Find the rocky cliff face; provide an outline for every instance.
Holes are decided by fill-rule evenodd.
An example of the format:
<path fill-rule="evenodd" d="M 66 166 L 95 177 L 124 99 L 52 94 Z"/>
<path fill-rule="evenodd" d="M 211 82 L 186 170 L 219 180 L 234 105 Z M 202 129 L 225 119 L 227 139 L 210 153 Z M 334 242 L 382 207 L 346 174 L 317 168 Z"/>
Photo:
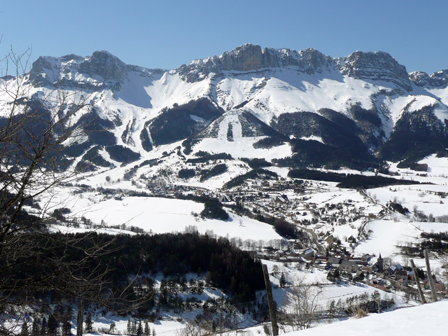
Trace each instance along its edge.
<path fill-rule="evenodd" d="M 272 68 L 276 68 L 293 66 L 298 68 L 298 70 L 310 74 L 317 72 L 321 72 L 325 69 L 330 69 L 334 68 L 334 60 L 330 57 L 325 55 L 314 49 L 310 48 L 302 51 L 298 51 L 287 49 L 281 49 L 265 48 L 262 50 L 260 46 L 251 44 L 246 44 L 229 52 L 226 52 L 220 56 L 215 56 L 202 60 L 197 60 L 187 65 L 181 66 L 178 70 L 181 76 L 190 82 L 202 79 L 213 73 L 220 74 L 224 71 L 254 71 Z"/>
<path fill-rule="evenodd" d="M 409 78 L 419 87 L 439 88 L 444 88 L 448 86 L 448 68 L 431 74 L 429 76 L 426 72 L 416 71 L 409 74 Z"/>
<path fill-rule="evenodd" d="M 419 71 L 408 74 L 405 67 L 401 65 L 389 54 L 385 52 L 365 52 L 357 51 L 346 57 L 332 58 L 312 48 L 299 51 L 288 49 L 261 48 L 259 45 L 245 44 L 221 55 L 194 61 L 187 65 L 183 65 L 176 70 L 182 78 L 188 82 L 194 82 L 199 81 L 211 75 L 219 75 L 225 72 L 237 72 L 258 71 L 288 67 L 292 67 L 301 72 L 309 74 L 320 73 L 324 71 L 337 71 L 344 75 L 358 79 L 375 80 L 390 82 L 395 84 L 407 91 L 412 91 L 412 83 L 420 87 L 443 88 L 448 86 L 448 69 L 439 71 L 429 75 Z M 33 64 L 30 74 L 30 80 L 36 85 L 45 86 L 60 82 L 66 84 L 89 85 L 97 90 L 106 87 L 113 88 L 116 92 L 127 78 L 130 71 L 134 71 L 146 75 L 158 70 L 152 70 L 126 64 L 106 51 L 96 51 L 90 56 L 82 57 L 75 55 L 67 55 L 60 58 L 50 57 L 40 57 Z M 75 78 L 77 74 L 82 74 L 85 78 Z"/>
<path fill-rule="evenodd" d="M 299 71 L 309 74 L 320 73 L 324 71 L 337 71 L 344 75 L 360 79 L 388 81 L 398 85 L 409 92 L 412 88 L 411 82 L 404 66 L 399 64 L 392 56 L 384 52 L 355 52 L 347 57 L 333 58 L 311 48 L 300 51 L 285 49 L 264 48 L 263 51 L 259 45 L 246 44 L 220 56 L 215 56 L 202 60 L 197 60 L 187 65 L 181 66 L 178 70 L 180 75 L 189 82 L 200 80 L 212 74 L 220 74 L 224 71 L 253 71 L 272 68 L 295 67 Z"/>
<path fill-rule="evenodd" d="M 403 88 L 408 91 L 412 89 L 406 68 L 398 63 L 392 56 L 384 52 L 363 52 L 357 51 L 346 57 L 338 59 L 338 67 L 343 75 L 346 75 L 351 77 L 360 79 L 377 80 L 391 82 Z"/>
<path fill-rule="evenodd" d="M 91 56 L 83 57 L 71 54 L 59 58 L 49 57 L 39 57 L 33 64 L 30 73 L 30 80 L 36 86 L 52 86 L 56 84 L 92 89 L 96 91 L 107 88 L 117 91 L 128 77 L 130 71 L 136 71 L 141 73 L 142 75 L 149 74 L 151 70 L 126 64 L 113 55 L 106 51 L 95 51 Z"/>
<path fill-rule="evenodd" d="M 346 166 L 363 169 L 381 164 L 375 156 L 394 161 L 406 159 L 416 160 L 435 151 L 444 150 L 448 145 L 448 109 L 445 90 L 429 90 L 448 87 L 448 69 L 429 75 L 423 72 L 410 73 L 390 55 L 383 52 L 355 52 L 346 57 L 333 58 L 311 48 L 300 51 L 285 49 L 262 48 L 257 45 L 247 44 L 221 55 L 194 61 L 173 71 L 151 70 L 126 64 L 108 52 L 98 51 L 87 57 L 68 55 L 60 58 L 41 57 L 34 63 L 28 78 L 38 92 L 45 86 L 53 90 L 57 83 L 63 90 L 88 89 L 92 106 L 88 113 L 80 117 L 75 126 L 84 129 L 89 134 L 85 141 L 72 145 L 66 156 L 73 160 L 80 157 L 93 169 L 124 163 L 155 151 L 156 147 L 170 144 L 187 139 L 190 148 L 198 143 L 216 139 L 223 142 L 223 149 L 227 142 L 237 143 L 242 138 L 264 137 L 258 148 L 289 142 L 295 154 L 281 164 L 293 166 L 313 165 Z M 427 90 L 414 90 L 417 85 Z M 362 80 L 358 82 L 347 77 Z"/>

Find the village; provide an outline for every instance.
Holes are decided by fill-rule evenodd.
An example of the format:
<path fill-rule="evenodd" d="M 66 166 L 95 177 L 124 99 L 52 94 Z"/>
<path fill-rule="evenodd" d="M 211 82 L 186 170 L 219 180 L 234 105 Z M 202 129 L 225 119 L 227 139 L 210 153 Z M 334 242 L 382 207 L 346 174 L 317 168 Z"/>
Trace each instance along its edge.
<path fill-rule="evenodd" d="M 109 198 L 121 199 L 127 196 L 154 197 L 188 199 L 205 197 L 217 199 L 227 211 L 244 211 L 244 215 L 253 218 L 272 218 L 284 221 L 294 226 L 301 234 L 299 240 L 288 237 L 282 240 L 262 241 L 245 241 L 235 238 L 230 239 L 232 244 L 249 252 L 254 259 L 273 261 L 288 265 L 293 265 L 298 269 L 319 269 L 327 272 L 329 280 L 364 284 L 386 292 L 401 293 L 408 299 L 418 299 L 414 272 L 410 266 L 394 262 L 389 258 L 381 258 L 381 251 L 359 254 L 356 250 L 359 243 L 369 239 L 370 232 L 366 228 L 369 222 L 389 216 L 394 213 L 394 206 L 381 204 L 365 190 L 340 190 L 333 184 L 327 182 L 282 178 L 266 180 L 254 179 L 247 179 L 241 185 L 228 189 L 224 188 L 211 190 L 203 187 L 171 181 L 169 172 L 146 179 L 132 180 L 132 184 L 137 190 L 98 188 L 94 190 Z M 441 281 L 435 279 L 435 285 L 438 295 L 446 296 L 446 288 Z M 338 228 L 347 227 L 352 234 L 345 236 L 337 236 Z M 429 282 L 427 277 L 423 279 L 423 288 L 429 291 Z M 91 187 L 84 185 L 79 187 L 93 191 Z M 285 286 L 289 285 L 286 278 Z"/>
<path fill-rule="evenodd" d="M 211 191 L 204 188 L 180 185 L 168 185 L 159 177 L 150 189 L 159 196 L 172 197 L 193 194 L 197 196 L 205 196 L 218 199 L 224 207 L 237 204 L 250 211 L 255 218 L 257 214 L 268 217 L 280 218 L 294 225 L 308 234 L 309 240 L 289 239 L 271 244 L 260 242 L 247 243 L 239 242 L 239 247 L 247 250 L 257 259 L 276 261 L 286 264 L 294 264 L 298 268 L 317 268 L 327 271 L 332 281 L 345 281 L 363 283 L 386 292 L 401 292 L 409 299 L 418 300 L 414 271 L 409 265 L 403 266 L 379 255 L 371 254 L 356 255 L 356 247 L 359 242 L 369 238 L 369 233 L 365 229 L 367 222 L 390 215 L 394 211 L 393 206 L 382 206 L 363 189 L 356 191 L 360 195 L 355 199 L 340 199 L 332 186 L 318 181 L 307 181 L 281 178 L 277 180 L 247 180 L 241 185 L 228 190 Z M 340 238 L 333 235 L 334 226 L 348 225 L 358 234 Z M 436 279 L 434 285 L 439 295 L 446 296 L 446 286 Z M 313 202 L 313 196 L 324 193 L 329 194 L 325 201 Z M 424 290 L 431 289 L 427 278 L 423 280 Z M 342 244 L 342 238 L 346 244 Z"/>

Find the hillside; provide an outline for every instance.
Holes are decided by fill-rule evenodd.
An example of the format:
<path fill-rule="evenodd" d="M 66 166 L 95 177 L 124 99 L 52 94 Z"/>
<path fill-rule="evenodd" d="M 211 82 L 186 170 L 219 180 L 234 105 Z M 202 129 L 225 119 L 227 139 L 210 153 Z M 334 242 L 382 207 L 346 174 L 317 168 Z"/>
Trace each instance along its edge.
<path fill-rule="evenodd" d="M 63 154 L 64 165 L 77 165 L 78 169 L 98 170 L 130 163 L 142 158 L 151 158 L 155 148 L 185 140 L 182 150 L 188 154 L 211 147 L 230 154 L 235 153 L 235 145 L 242 141 L 259 149 L 256 156 L 270 160 L 274 158 L 267 149 L 283 144 L 291 146 L 291 152 L 283 152 L 279 164 L 290 167 L 314 166 L 335 168 L 346 167 L 362 170 L 381 167 L 387 160 L 396 162 L 406 160 L 412 163 L 430 154 L 442 151 L 447 147 L 448 86 L 446 72 L 442 71 L 429 75 L 421 72 L 408 74 L 405 67 L 385 52 L 355 52 L 346 57 L 333 58 L 313 49 L 298 51 L 286 49 L 262 49 L 256 45 L 246 44 L 222 55 L 196 61 L 173 70 L 149 69 L 128 65 L 106 51 L 98 51 L 89 56 L 40 57 L 33 65 L 23 84 L 35 104 L 44 101 L 49 114 L 54 113 L 57 108 L 53 93 L 55 89 L 88 104 L 68 121 L 72 127 L 84 130 L 86 135 L 65 145 L 70 145 Z M 5 115 L 9 98 L 5 94 L 0 107 Z M 266 136 L 272 140 L 270 146 L 258 145 L 259 140 L 267 141 Z M 14 87 L 14 79 L 4 78 L 5 84 Z"/>
<path fill-rule="evenodd" d="M 316 328 L 287 334 L 291 336 L 295 335 L 300 336 L 310 336 L 328 334 L 336 336 L 367 335 L 395 336 L 410 335 L 444 335 L 448 324 L 446 317 L 446 311 L 448 307 L 448 301 L 444 301 L 430 304 L 376 315 L 374 314 L 361 319 L 353 319 L 334 324 L 324 326 L 320 326 Z"/>
<path fill-rule="evenodd" d="M 118 331 L 125 333 L 126 321 L 150 320 L 152 329 L 171 335 L 191 321 L 209 323 L 204 329 L 210 331 L 219 325 L 226 330 L 252 327 L 268 319 L 265 294 L 258 278 L 250 293 L 236 284 L 241 268 L 230 265 L 226 253 L 244 250 L 244 254 L 267 264 L 284 330 L 295 328 L 292 300 L 298 281 L 319 293 L 312 321 L 306 327 L 320 325 L 322 320 L 351 318 L 356 301 L 368 312 L 419 305 L 414 272 L 409 265 L 413 258 L 426 285 L 424 249 L 428 247 L 439 297 L 446 297 L 448 254 L 447 170 L 448 166 L 448 72 L 444 70 L 429 75 L 422 72 L 407 73 L 406 68 L 385 52 L 355 52 L 346 57 L 333 58 L 313 49 L 299 51 L 267 48 L 247 44 L 221 55 L 195 61 L 172 70 L 150 69 L 126 64 L 106 51 L 96 51 L 90 56 L 40 57 L 23 77 L 0 79 L 7 90 L 0 91 L 0 131 L 7 132 L 12 121 L 14 142 L 0 133 L 2 180 L 0 204 L 8 221 L 18 208 L 27 221 L 30 214 L 44 232 L 112 234 L 124 241 L 123 235 L 138 235 L 133 241 L 158 239 L 172 235 L 185 242 L 189 235 L 228 246 L 219 256 L 227 270 L 221 269 L 210 247 L 204 248 L 203 265 L 192 267 L 184 255 L 156 257 L 162 265 L 146 269 L 143 280 L 129 287 L 131 293 L 144 293 L 151 282 L 159 301 L 168 298 L 169 304 L 119 316 L 94 305 L 90 307 L 96 330 L 102 334 L 113 333 L 103 329 L 115 322 Z M 397 317 L 412 320 L 419 311 L 432 316 L 446 302 L 370 316 L 364 319 L 333 324 L 343 334 L 346 327 L 374 329 L 379 318 L 389 327 Z M 132 253 L 145 261 L 149 252 L 140 247 Z M 26 180 L 30 167 L 36 169 L 32 179 Z M 265 328 L 258 326 L 255 332 L 267 334 Z M 220 311 L 224 310 L 228 319 L 223 323 Z M 166 296 L 168 286 L 174 288 L 171 296 Z M 11 202 L 15 194 L 21 197 L 19 202 Z M 14 88 L 21 94 L 15 97 L 10 94 Z M 438 327 L 445 327 L 440 317 Z M 43 148 L 45 156 L 35 149 Z"/>

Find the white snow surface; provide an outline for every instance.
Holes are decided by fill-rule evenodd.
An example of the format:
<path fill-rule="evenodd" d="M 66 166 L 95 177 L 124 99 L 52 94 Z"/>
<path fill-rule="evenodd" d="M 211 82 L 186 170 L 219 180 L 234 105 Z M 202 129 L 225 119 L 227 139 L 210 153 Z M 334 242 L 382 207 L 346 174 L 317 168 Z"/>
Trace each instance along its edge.
<path fill-rule="evenodd" d="M 400 221 L 386 220 L 380 220 L 376 221 L 372 221 L 367 225 L 366 230 L 373 230 L 371 236 L 367 241 L 363 242 L 356 248 L 356 252 L 360 254 L 365 253 L 375 253 L 377 256 L 380 252 L 383 257 L 394 257 L 399 251 L 397 247 L 396 248 L 397 243 L 403 243 L 409 241 L 416 241 L 421 232 L 413 224 Z"/>
<path fill-rule="evenodd" d="M 317 141 L 321 143 L 325 144 L 325 143 L 322 138 L 323 137 L 316 136 L 312 135 L 314 136 L 304 137 L 302 137 L 301 140 L 308 140 L 306 141 L 312 140 Z"/>
<path fill-rule="evenodd" d="M 424 335 L 439 336 L 446 335 L 448 328 L 448 300 L 437 302 L 416 307 L 408 308 L 380 314 L 371 314 L 365 318 L 359 319 L 353 318 L 349 320 L 291 333 L 285 334 L 289 336 L 319 336 L 323 335 L 344 336 L 413 336 Z"/>
<path fill-rule="evenodd" d="M 265 158 L 268 162 L 275 158 L 284 158 L 292 155 L 292 151 L 290 145 L 286 144 L 268 149 L 254 148 L 253 144 L 265 137 L 242 137 L 235 141 L 230 141 L 213 138 L 206 138 L 194 147 L 195 151 L 203 150 L 212 153 L 220 153 L 224 152 L 228 153 L 235 158 Z M 235 138 L 235 131 L 234 136 Z"/>
<path fill-rule="evenodd" d="M 210 230 L 219 236 L 239 237 L 244 240 L 263 240 L 282 239 L 274 230 L 273 226 L 248 218 L 241 217 L 230 213 L 230 219 L 226 221 L 209 219 L 198 219 L 193 216 L 192 212 L 199 214 L 204 208 L 203 204 L 191 201 L 151 197 L 126 197 L 122 200 L 109 199 L 86 207 L 78 207 L 75 205 L 75 211 L 80 214 L 98 224 L 103 222 L 107 225 L 119 225 L 124 224 L 141 228 L 154 233 L 179 232 L 184 232 L 186 227 L 191 226 L 196 226 L 198 231 L 203 234 Z"/>

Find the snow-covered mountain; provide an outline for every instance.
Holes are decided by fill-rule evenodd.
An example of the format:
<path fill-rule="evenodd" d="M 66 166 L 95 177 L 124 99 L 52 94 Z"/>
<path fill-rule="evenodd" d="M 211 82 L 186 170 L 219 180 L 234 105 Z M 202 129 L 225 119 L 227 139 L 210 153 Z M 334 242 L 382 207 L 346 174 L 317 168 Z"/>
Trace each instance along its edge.
<path fill-rule="evenodd" d="M 292 167 L 315 165 L 335 168 L 343 166 L 359 169 L 382 166 L 383 160 L 414 162 L 431 153 L 442 152 L 448 145 L 448 69 L 429 75 L 423 72 L 407 73 L 406 68 L 385 52 L 355 52 L 346 57 L 332 58 L 314 49 L 300 50 L 262 48 L 258 45 L 246 44 L 222 55 L 194 61 L 175 70 L 148 69 L 126 64 L 106 51 L 97 51 L 87 57 L 72 55 L 60 57 L 41 57 L 34 63 L 27 77 L 30 94 L 36 100 L 56 89 L 87 97 L 89 104 L 72 119 L 74 126 L 89 131 L 66 151 L 66 159 L 73 164 L 88 162 L 90 169 L 113 166 L 154 156 L 150 153 L 161 146 L 183 141 L 184 154 L 195 153 L 204 141 L 212 141 L 219 152 L 231 153 L 235 144 L 242 143 L 257 147 L 259 157 L 276 158 L 269 151 L 288 142 L 291 147 L 288 156 L 277 156 L 277 164 Z M 6 96 L 0 109 L 7 112 Z"/>
<path fill-rule="evenodd" d="M 318 251 L 331 246 L 334 238 L 355 256 L 380 253 L 386 258 L 400 256 L 400 245 L 420 241 L 422 232 L 446 232 L 446 177 L 448 138 L 448 69 L 429 75 L 422 72 L 407 73 L 406 68 L 385 52 L 355 52 L 347 57 L 333 58 L 315 50 L 263 49 L 256 45 L 246 44 L 222 55 L 194 61 L 173 70 L 149 69 L 125 64 L 107 51 L 98 51 L 89 56 L 40 57 L 21 81 L 11 77 L 0 79 L 3 88 L 14 89 L 21 82 L 26 96 L 16 101 L 16 105 L 45 107 L 56 120 L 70 109 L 70 101 L 86 104 L 66 122 L 76 135 L 63 143 L 61 163 L 81 170 L 75 182 L 56 186 L 50 193 L 40 194 L 26 210 L 37 215 L 52 214 L 53 230 L 77 232 L 97 227 L 99 232 L 116 233 L 129 226 L 148 232 L 181 232 L 193 229 L 232 239 L 267 242 L 282 238 L 269 224 L 257 221 L 265 216 L 286 220 L 314 235 L 309 244 Z M 422 184 L 378 187 L 367 191 L 345 189 L 331 179 L 319 181 L 305 177 L 291 178 L 289 168 L 304 167 L 347 168 L 342 173 L 356 173 L 352 169 L 378 168 L 381 174 L 386 161 L 391 164 L 390 173 Z M 216 198 L 226 204 L 231 218 L 227 221 L 199 217 L 205 205 L 185 200 L 200 196 Z M 327 285 L 324 302 L 375 291 L 375 287 Z M 0 90 L 0 127 L 4 126 L 11 111 L 11 91 Z M 414 165 L 427 170 L 427 175 L 405 169 Z M 69 209 L 74 222 L 60 220 Z M 277 287 L 277 304 L 281 305 L 283 289 Z M 442 306 L 436 304 L 428 311 L 431 315 Z M 403 170 L 389 161 L 402 161 Z M 373 317 L 366 330 L 380 320 Z M 307 275 L 325 275 L 325 269 Z M 283 269 L 296 272 L 296 264 Z M 272 275 L 270 280 L 278 286 L 280 281 Z M 348 333 L 342 324 L 338 334 Z M 266 261 L 272 270 L 277 262 Z M 402 212 L 395 212 L 393 205 L 401 207 Z M 376 173 L 370 172 L 362 175 L 372 177 Z M 30 134 L 38 141 L 38 132 Z M 247 212 L 237 212 L 239 205 Z M 123 319 L 120 328 L 126 327 Z"/>

